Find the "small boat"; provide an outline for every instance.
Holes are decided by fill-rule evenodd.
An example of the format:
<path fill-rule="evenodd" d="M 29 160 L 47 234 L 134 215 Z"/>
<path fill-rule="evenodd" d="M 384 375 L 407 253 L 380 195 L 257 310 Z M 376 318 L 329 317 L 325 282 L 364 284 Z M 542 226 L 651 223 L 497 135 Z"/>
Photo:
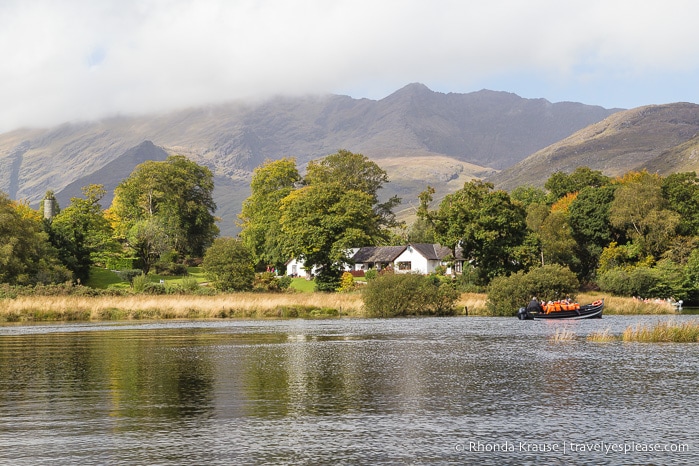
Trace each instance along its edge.
<path fill-rule="evenodd" d="M 520 308 L 517 313 L 517 317 L 521 320 L 549 320 L 564 319 L 573 320 L 593 318 L 601 318 L 604 305 L 604 300 L 599 300 L 592 303 L 579 306 L 579 309 L 555 311 L 546 313 L 543 310 L 539 312 L 533 312 L 529 311 L 524 307 Z"/>

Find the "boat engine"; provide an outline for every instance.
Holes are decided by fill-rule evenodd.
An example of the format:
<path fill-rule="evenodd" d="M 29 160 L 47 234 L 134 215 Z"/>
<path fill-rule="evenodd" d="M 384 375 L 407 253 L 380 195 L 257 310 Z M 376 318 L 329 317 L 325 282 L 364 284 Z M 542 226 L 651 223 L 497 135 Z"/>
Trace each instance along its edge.
<path fill-rule="evenodd" d="M 518 320 L 527 320 L 531 319 L 525 307 L 520 307 L 517 313 Z"/>

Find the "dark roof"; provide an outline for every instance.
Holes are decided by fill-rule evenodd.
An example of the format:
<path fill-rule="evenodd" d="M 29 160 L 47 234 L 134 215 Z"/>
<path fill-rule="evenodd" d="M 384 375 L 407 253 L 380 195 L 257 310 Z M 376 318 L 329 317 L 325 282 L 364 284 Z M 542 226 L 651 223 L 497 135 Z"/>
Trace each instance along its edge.
<path fill-rule="evenodd" d="M 378 247 L 362 247 L 352 256 L 352 260 L 356 263 L 389 263 L 394 261 L 408 246 L 380 246 Z"/>
<path fill-rule="evenodd" d="M 452 255 L 451 249 L 437 244 L 421 243 L 411 243 L 410 245 L 424 257 L 429 260 L 441 260 L 450 255 Z"/>

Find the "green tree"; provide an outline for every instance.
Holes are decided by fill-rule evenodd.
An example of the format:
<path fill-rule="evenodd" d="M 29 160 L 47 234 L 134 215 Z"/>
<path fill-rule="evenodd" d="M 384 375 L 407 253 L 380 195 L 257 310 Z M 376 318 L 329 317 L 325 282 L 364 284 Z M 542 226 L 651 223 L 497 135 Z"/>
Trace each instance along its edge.
<path fill-rule="evenodd" d="M 238 223 L 241 228 L 240 237 L 252 253 L 256 263 L 264 266 L 273 265 L 280 269 L 289 258 L 285 253 L 283 246 L 284 240 L 280 222 L 281 201 L 293 191 L 296 185 L 301 179 L 297 169 L 295 160 L 291 158 L 284 158 L 276 161 L 267 161 L 261 166 L 254 170 L 251 185 L 251 195 L 244 201 Z"/>
<path fill-rule="evenodd" d="M 526 208 L 533 204 L 545 204 L 547 200 L 546 192 L 542 189 L 529 185 L 524 185 L 516 188 L 510 193 L 511 199 L 519 202 Z"/>
<path fill-rule="evenodd" d="M 90 267 L 96 263 L 104 264 L 108 256 L 115 253 L 118 249 L 118 244 L 112 240 L 113 232 L 110 224 L 104 215 L 99 202 L 106 192 L 102 185 L 89 185 L 82 188 L 84 198 L 72 198 L 70 205 L 58 213 L 49 223 L 49 237 L 53 245 L 58 249 L 60 259 L 73 273 L 75 278 L 85 283 L 89 277 Z"/>
<path fill-rule="evenodd" d="M 574 201 L 570 204 L 568 221 L 572 229 L 572 234 L 577 244 L 576 250 L 580 266 L 578 273 L 579 278 L 586 280 L 591 280 L 598 265 L 602 250 L 610 244 L 613 239 L 619 240 L 619 234 L 614 231 L 610 223 L 610 208 L 614 199 L 615 185 L 606 185 L 599 188 L 589 187 L 582 189 Z"/>
<path fill-rule="evenodd" d="M 57 252 L 48 240 L 48 236 L 44 231 L 40 220 L 21 214 L 22 208 L 11 201 L 5 193 L 0 192 L 0 283 L 17 284 L 21 285 L 61 283 L 71 279 L 71 274 L 59 261 Z"/>
<path fill-rule="evenodd" d="M 341 273 L 340 265 L 349 261 L 349 249 L 353 247 L 379 244 L 390 241 L 393 236 L 389 228 L 399 225 L 391 209 L 401 201 L 394 197 L 383 203 L 379 202 L 378 192 L 388 180 L 386 173 L 363 155 L 342 150 L 318 162 L 309 163 L 303 187 L 294 190 L 281 200 L 279 211 L 283 246 L 282 250 L 287 257 L 296 257 L 304 260 L 307 268 L 317 267 L 316 289 L 320 291 L 332 291 L 338 289 Z"/>
<path fill-rule="evenodd" d="M 338 289 L 341 273 L 340 265 L 349 261 L 349 252 L 352 247 L 375 244 L 382 236 L 380 224 L 372 208 L 372 199 L 370 195 L 359 191 L 345 190 L 335 183 L 327 184 L 322 183 L 307 186 L 294 191 L 281 202 L 281 225 L 288 257 L 298 257 L 304 260 L 307 268 L 315 267 L 319 269 L 316 279 L 316 288 L 320 291 L 332 291 Z"/>
<path fill-rule="evenodd" d="M 570 174 L 559 171 L 553 173 L 545 183 L 545 187 L 549 192 L 549 202 L 552 203 L 568 194 L 578 192 L 587 187 L 600 187 L 610 183 L 610 178 L 602 174 L 602 172 L 597 170 L 592 170 L 588 167 L 583 166 L 577 168 Z"/>
<path fill-rule="evenodd" d="M 202 266 L 208 279 L 215 288 L 222 291 L 246 291 L 252 289 L 255 278 L 252 255 L 242 241 L 234 238 L 224 237 L 215 240 L 205 253 Z"/>
<path fill-rule="evenodd" d="M 495 276 L 512 272 L 521 267 L 514 259 L 517 247 L 522 244 L 526 236 L 525 211 L 519 203 L 513 203 L 506 191 L 493 191 L 493 184 L 478 181 L 472 181 L 465 184 L 462 189 L 445 197 L 440 204 L 437 210 L 429 211 L 427 207 L 435 190 L 431 188 L 421 194 L 421 207 L 419 215 L 427 219 L 434 225 L 437 242 L 455 250 L 457 246 L 462 247 L 463 255 L 478 270 L 481 283 L 486 284 Z"/>
<path fill-rule="evenodd" d="M 211 243 L 218 233 L 214 215 L 216 207 L 212 197 L 214 185 L 212 172 L 207 168 L 199 165 L 182 156 L 170 156 L 163 162 L 147 161 L 137 166 L 129 177 L 117 186 L 111 210 L 116 221 L 118 233 L 124 237 L 137 223 L 158 218 L 158 224 L 163 225 L 175 250 L 183 256 L 201 257 L 204 251 Z"/>
<path fill-rule="evenodd" d="M 680 222 L 678 226 L 678 233 L 689 236 L 695 235 L 699 235 L 699 179 L 695 172 L 686 172 L 684 173 L 677 173 L 668 175 L 662 182 L 662 195 L 667 201 L 669 208 L 680 214 Z"/>
<path fill-rule="evenodd" d="M 680 221 L 679 214 L 667 209 L 667 202 L 662 194 L 662 181 L 660 177 L 643 172 L 627 174 L 614 194 L 614 200 L 610 207 L 610 222 L 613 227 L 626 230 L 628 236 L 641 246 L 644 252 L 657 258 L 668 248 L 671 240 L 675 235 Z"/>

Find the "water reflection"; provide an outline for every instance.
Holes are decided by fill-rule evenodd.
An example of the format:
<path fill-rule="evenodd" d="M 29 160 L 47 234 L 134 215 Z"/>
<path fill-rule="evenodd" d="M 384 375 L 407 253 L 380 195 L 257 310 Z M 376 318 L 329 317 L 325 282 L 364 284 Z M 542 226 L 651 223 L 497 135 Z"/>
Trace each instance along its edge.
<path fill-rule="evenodd" d="M 618 334 L 631 323 L 651 321 L 662 317 L 610 317 L 599 321 L 556 324 L 485 318 L 244 322 L 226 321 L 0 327 L 0 462 L 35 464 L 47 461 L 67 463 L 211 463 L 215 464 L 306 463 L 317 464 L 391 462 L 508 464 L 560 463 L 592 464 L 696 462 L 699 458 L 693 443 L 699 432 L 693 417 L 699 406 L 692 392 L 698 381 L 699 351 L 696 345 L 597 344 L 584 341 L 584 335 L 607 328 Z M 593 453 L 566 458 L 550 454 L 482 454 L 457 450 L 454 445 L 522 440 L 589 441 L 687 442 L 693 450 L 675 456 L 641 453 L 623 458 Z M 552 342 L 551 336 L 563 326 L 580 337 L 572 341 Z"/>

